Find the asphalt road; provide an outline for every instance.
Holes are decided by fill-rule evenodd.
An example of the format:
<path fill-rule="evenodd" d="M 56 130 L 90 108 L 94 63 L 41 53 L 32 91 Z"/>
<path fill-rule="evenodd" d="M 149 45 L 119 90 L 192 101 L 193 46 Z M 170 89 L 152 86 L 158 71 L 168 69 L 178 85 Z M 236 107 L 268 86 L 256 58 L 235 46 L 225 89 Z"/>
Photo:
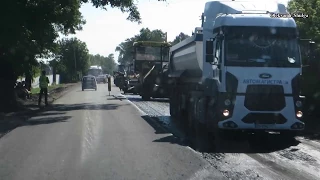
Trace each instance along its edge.
<path fill-rule="evenodd" d="M 265 134 L 261 136 L 246 136 L 232 137 L 226 140 L 223 151 L 218 153 L 214 152 L 201 152 L 200 155 L 216 169 L 229 179 L 239 180 L 238 179 L 281 180 L 320 180 L 320 136 L 301 136 L 294 139 L 285 139 L 276 134 Z M 168 100 L 162 99 L 147 101 L 142 101 L 140 97 L 136 95 L 125 95 L 127 99 L 132 102 L 147 115 L 151 117 L 164 127 L 167 132 L 173 133 L 176 138 L 177 136 L 177 142 L 185 142 L 184 146 L 192 148 L 192 144 L 184 140 L 189 138 L 185 134 L 186 130 L 175 120 L 170 117 Z"/>
<path fill-rule="evenodd" d="M 179 179 L 177 180 L 225 179 L 224 174 L 213 166 L 198 153 L 187 147 L 180 144 L 178 139 L 153 120 L 144 116 L 130 101 L 121 98 L 118 88 L 114 88 L 109 97 L 106 84 L 99 84 L 97 92 L 89 90 L 82 92 L 80 86 L 58 100 L 44 112 L 35 116 L 27 121 L 24 125 L 16 128 L 0 139 L 0 180 L 62 180 L 66 179 L 75 180 L 101 180 L 162 180 Z"/>

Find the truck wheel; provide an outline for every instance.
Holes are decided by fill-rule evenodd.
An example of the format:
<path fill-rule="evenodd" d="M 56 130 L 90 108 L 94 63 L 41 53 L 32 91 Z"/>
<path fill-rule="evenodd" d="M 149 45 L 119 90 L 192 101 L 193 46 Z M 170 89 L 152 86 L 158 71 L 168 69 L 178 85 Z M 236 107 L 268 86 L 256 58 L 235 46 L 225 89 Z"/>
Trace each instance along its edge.
<path fill-rule="evenodd" d="M 171 117 L 176 118 L 177 116 L 177 111 L 176 108 L 177 110 L 177 106 L 176 99 L 178 98 L 172 97 L 169 99 L 170 113 Z"/>
<path fill-rule="evenodd" d="M 293 139 L 297 136 L 297 132 L 295 131 L 282 131 L 284 132 L 280 132 L 280 135 L 284 138 L 289 139 Z"/>
<path fill-rule="evenodd" d="M 142 99 L 145 101 L 149 101 L 150 100 L 150 96 L 146 95 L 142 95 Z"/>
<path fill-rule="evenodd" d="M 213 141 L 212 137 L 209 133 L 205 124 L 200 123 L 199 121 L 195 121 L 194 126 L 196 135 L 195 142 L 196 140 L 195 144 L 196 150 L 202 152 L 209 152 L 213 150 Z"/>
<path fill-rule="evenodd" d="M 180 122 L 184 124 L 188 123 L 186 122 L 188 117 L 188 114 L 186 110 L 184 109 L 182 109 L 182 96 L 180 95 L 176 95 L 177 99 L 176 97 L 177 102 L 176 100 L 176 107 L 175 105 L 176 109 L 175 108 L 176 112 L 176 119 Z M 188 104 L 185 106 L 188 107 Z"/>

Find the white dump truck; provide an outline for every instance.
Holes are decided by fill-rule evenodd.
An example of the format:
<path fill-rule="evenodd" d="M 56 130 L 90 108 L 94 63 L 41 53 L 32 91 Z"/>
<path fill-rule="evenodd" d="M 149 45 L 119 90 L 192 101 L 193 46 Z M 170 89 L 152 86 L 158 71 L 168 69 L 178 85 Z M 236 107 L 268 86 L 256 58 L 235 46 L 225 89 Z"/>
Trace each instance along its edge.
<path fill-rule="evenodd" d="M 169 76 L 173 81 L 170 99 L 170 112 L 171 116 L 181 121 L 200 134 L 206 134 L 213 131 L 217 139 L 222 133 L 239 131 L 276 131 L 289 136 L 294 136 L 296 132 L 304 129 L 303 114 L 302 110 L 303 98 L 300 94 L 299 84 L 302 66 L 297 27 L 294 18 L 278 18 L 282 14 L 288 14 L 285 5 L 272 1 L 229 1 L 225 0 L 206 2 L 202 19 L 202 27 L 196 28 L 193 36 L 177 44 L 170 48 Z"/>

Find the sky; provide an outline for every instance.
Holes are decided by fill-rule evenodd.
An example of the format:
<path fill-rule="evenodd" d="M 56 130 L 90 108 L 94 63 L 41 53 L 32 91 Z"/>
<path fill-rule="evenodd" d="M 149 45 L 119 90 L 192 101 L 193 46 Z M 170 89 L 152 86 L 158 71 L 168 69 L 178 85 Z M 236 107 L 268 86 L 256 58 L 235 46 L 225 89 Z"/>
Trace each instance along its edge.
<path fill-rule="evenodd" d="M 112 53 L 115 54 L 115 59 L 117 62 L 118 54 L 115 50 L 116 46 L 126 39 L 138 34 L 140 29 L 148 27 L 150 30 L 159 29 L 168 33 L 168 41 L 172 40 L 181 32 L 190 35 L 195 28 L 201 26 L 200 16 L 204 9 L 205 4 L 209 0 L 167 0 L 167 2 L 159 2 L 156 0 L 139 0 L 138 4 L 138 8 L 142 19 L 142 24 L 138 25 L 137 23 L 126 20 L 128 13 L 123 13 L 119 10 L 110 8 L 107 11 L 95 8 L 89 3 L 83 5 L 80 10 L 84 18 L 88 22 L 83 26 L 83 30 L 78 32 L 74 36 L 87 44 L 90 54 L 98 54 L 106 56 Z M 288 0 L 280 0 L 278 1 L 286 4 Z"/>

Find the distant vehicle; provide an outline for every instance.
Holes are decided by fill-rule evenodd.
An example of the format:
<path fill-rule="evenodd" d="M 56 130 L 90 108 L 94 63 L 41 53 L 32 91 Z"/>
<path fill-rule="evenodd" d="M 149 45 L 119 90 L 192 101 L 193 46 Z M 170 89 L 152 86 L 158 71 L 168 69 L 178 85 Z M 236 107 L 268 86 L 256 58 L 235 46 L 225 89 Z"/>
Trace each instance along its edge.
<path fill-rule="evenodd" d="M 82 79 L 82 91 L 84 91 L 86 89 L 94 89 L 96 92 L 97 88 L 97 82 L 95 77 L 93 76 L 84 76 Z"/>
<path fill-rule="evenodd" d="M 101 66 L 100 66 L 94 65 L 96 66 L 90 66 L 89 70 L 88 71 L 88 75 L 91 75 L 97 77 L 100 75 L 103 75 L 103 71 Z"/>
<path fill-rule="evenodd" d="M 98 84 L 99 83 L 106 83 L 107 81 L 107 76 L 103 74 L 101 75 L 99 75 L 96 79 Z"/>

